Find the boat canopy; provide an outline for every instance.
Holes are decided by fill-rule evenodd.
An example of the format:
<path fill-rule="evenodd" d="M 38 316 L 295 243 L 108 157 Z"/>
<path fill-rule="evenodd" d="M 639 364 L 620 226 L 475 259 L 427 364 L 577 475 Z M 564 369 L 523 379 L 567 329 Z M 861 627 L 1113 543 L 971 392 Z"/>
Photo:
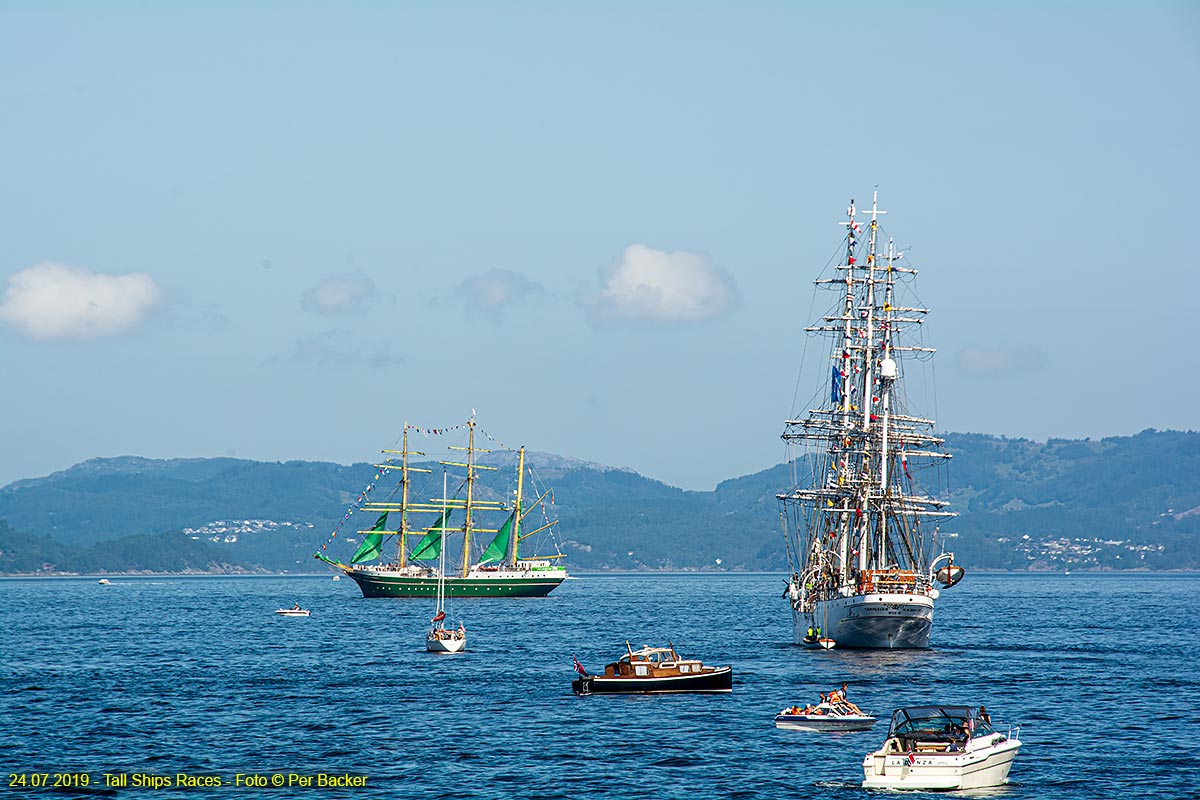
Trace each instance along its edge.
<path fill-rule="evenodd" d="M 979 719 L 975 708 L 968 706 L 931 706 L 915 706 L 898 709 L 893 713 L 888 736 L 904 736 L 911 737 L 918 734 L 939 734 L 967 726 L 974 735 L 992 732 L 991 726 Z"/>
<path fill-rule="evenodd" d="M 659 648 L 643 647 L 642 649 L 628 653 L 620 657 L 619 662 L 628 663 L 632 660 L 637 661 L 663 662 L 678 660 L 671 649 L 667 648 Z"/>

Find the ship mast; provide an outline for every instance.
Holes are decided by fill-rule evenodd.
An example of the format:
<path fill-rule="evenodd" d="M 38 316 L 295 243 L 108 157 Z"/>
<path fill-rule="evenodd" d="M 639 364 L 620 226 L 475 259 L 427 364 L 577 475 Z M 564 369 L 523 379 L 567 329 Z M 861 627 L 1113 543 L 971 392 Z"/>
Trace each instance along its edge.
<path fill-rule="evenodd" d="M 518 558 L 518 546 L 520 538 L 520 523 L 522 515 L 523 481 L 525 457 L 525 447 L 521 446 L 519 450 L 518 477 L 513 519 L 513 528 L 511 534 L 511 555 L 509 563 L 515 568 Z"/>
<path fill-rule="evenodd" d="M 917 492 L 906 467 L 909 457 L 949 458 L 940 448 L 943 441 L 933 433 L 933 421 L 898 413 L 895 392 L 899 377 L 897 352 L 933 353 L 932 348 L 896 344 L 894 338 L 901 328 L 922 323 L 926 308 L 897 308 L 894 289 L 897 273 L 917 274 L 894 264 L 900 257 L 889 239 L 885 264 L 880 263 L 882 243 L 876 192 L 873 196 L 864 263 L 859 263 L 858 234 L 862 231 L 853 199 L 842 224 L 847 227 L 845 258 L 836 277 L 818 279 L 815 283 L 838 289 L 842 296 L 821 324 L 804 329 L 834 337 L 830 403 L 810 410 L 807 419 L 786 420 L 784 441 L 807 440 L 814 448 L 814 483 L 779 495 L 782 502 L 801 504 L 807 515 L 808 541 L 794 549 L 802 564 L 835 574 L 838 586 L 852 585 L 858 572 L 887 567 L 895 554 L 915 567 L 921 559 L 918 525 L 921 516 L 950 516 L 945 502 Z M 899 459 L 910 484 L 901 486 L 893 459 Z"/>
<path fill-rule="evenodd" d="M 474 465 L 475 454 L 473 445 L 475 424 L 474 416 L 467 422 L 469 432 L 467 466 L 467 486 L 462 567 L 462 577 L 467 577 L 469 570 L 469 547 L 472 523 L 473 499 L 473 494 L 475 478 Z"/>
<path fill-rule="evenodd" d="M 405 420 L 403 425 L 402 442 L 402 448 L 398 453 L 401 457 L 401 504 L 399 509 L 392 508 L 390 503 L 367 503 L 367 508 L 389 511 L 399 511 L 401 515 L 401 523 L 399 529 L 395 532 L 399 534 L 398 551 L 398 563 L 402 568 L 407 562 L 407 545 L 406 538 L 410 530 L 408 518 L 408 513 L 410 509 L 409 496 L 409 472 L 416 472 L 430 473 L 431 470 L 409 466 L 409 455 L 415 455 L 422 456 L 426 453 L 419 451 L 409 451 L 407 445 L 407 433 L 410 427 Z M 384 454 L 398 454 L 395 450 L 383 450 Z"/>

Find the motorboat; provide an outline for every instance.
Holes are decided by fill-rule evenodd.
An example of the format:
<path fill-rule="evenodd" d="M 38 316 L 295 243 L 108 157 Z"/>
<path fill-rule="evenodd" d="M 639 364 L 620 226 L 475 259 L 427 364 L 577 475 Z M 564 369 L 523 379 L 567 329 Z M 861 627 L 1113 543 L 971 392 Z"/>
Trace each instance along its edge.
<path fill-rule="evenodd" d="M 901 708 L 893 713 L 887 737 L 879 749 L 866 755 L 863 762 L 864 788 L 938 790 L 954 790 L 993 787 L 1007 783 L 1009 771 L 1020 747 L 1019 726 L 1002 733 L 994 729 L 984 707 L 926 705 Z"/>
<path fill-rule="evenodd" d="M 274 611 L 277 615 L 293 617 L 308 617 L 312 614 L 310 610 L 303 609 L 297 604 L 290 608 L 281 608 Z"/>
<path fill-rule="evenodd" d="M 732 666 L 713 667 L 704 665 L 700 659 L 684 658 L 678 655 L 672 645 L 665 648 L 645 646 L 635 652 L 626 641 L 627 653 L 606 666 L 603 674 L 590 675 L 576 659 L 575 668 L 579 676 L 571 683 L 575 695 L 608 694 L 636 694 L 693 692 L 704 693 L 726 693 L 732 691 Z"/>
<path fill-rule="evenodd" d="M 108 579 L 104 578 L 100 578 L 98 582 L 99 585 L 111 585 L 111 583 Z"/>
<path fill-rule="evenodd" d="M 781 710 L 774 718 L 776 727 L 814 732 L 851 731 L 864 731 L 870 729 L 877 721 L 876 717 L 863 713 L 860 709 L 844 701 L 838 702 L 823 701 L 815 706 L 794 706 Z"/>

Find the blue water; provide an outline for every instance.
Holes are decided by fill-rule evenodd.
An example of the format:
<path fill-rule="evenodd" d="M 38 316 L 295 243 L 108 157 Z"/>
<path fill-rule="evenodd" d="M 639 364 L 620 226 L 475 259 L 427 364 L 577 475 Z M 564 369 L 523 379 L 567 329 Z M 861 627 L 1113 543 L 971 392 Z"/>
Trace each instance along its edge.
<path fill-rule="evenodd" d="M 54 794 L 71 797 L 630 798 L 863 798 L 861 759 L 883 739 L 885 721 L 866 733 L 817 734 L 775 729 L 771 716 L 785 705 L 808 702 L 844 681 L 857 704 L 885 718 L 895 706 L 936 701 L 987 706 L 998 729 L 1019 723 L 1024 744 L 1002 798 L 1196 798 L 1200 645 L 1194 632 L 1200 575 L 973 574 L 937 602 L 932 650 L 897 652 L 810 651 L 792 646 L 781 575 L 631 575 L 575 577 L 545 599 L 451 600 L 449 614 L 469 628 L 469 653 L 429 656 L 423 646 L 430 600 L 364 600 L 352 582 L 317 578 L 118 578 L 108 587 L 89 579 L 0 580 L 0 795 L 18 797 L 39 794 L 29 787 L 8 788 L 11 774 L 86 772 L 91 785 Z M 735 666 L 734 692 L 729 696 L 575 697 L 570 692 L 572 655 L 594 672 L 622 651 L 627 637 L 634 646 L 672 642 L 684 653 Z M 236 774 L 365 775 L 366 787 L 346 789 L 232 787 Z M 103 774 L 215 775 L 228 785 L 218 789 L 106 787 Z M 312 618 L 278 618 L 272 610 L 297 601 L 314 612 Z"/>

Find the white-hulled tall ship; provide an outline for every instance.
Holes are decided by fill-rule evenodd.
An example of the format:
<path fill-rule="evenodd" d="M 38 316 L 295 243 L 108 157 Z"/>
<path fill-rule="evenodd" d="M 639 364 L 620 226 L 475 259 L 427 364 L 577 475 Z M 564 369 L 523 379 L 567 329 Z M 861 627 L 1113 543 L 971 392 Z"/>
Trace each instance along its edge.
<path fill-rule="evenodd" d="M 833 275 L 817 278 L 817 286 L 838 292 L 823 320 L 805 331 L 828 338 L 832 374 L 827 392 L 823 384 L 806 417 L 786 420 L 784 435 L 792 471 L 792 488 L 779 495 L 791 577 L 785 596 L 791 603 L 795 643 L 858 648 L 924 648 L 930 645 L 934 603 L 940 593 L 934 582 L 950 587 L 963 577 L 963 570 L 937 541 L 937 522 L 953 515 L 933 493 L 949 458 L 931 420 L 909 409 L 900 365 L 930 358 L 934 351 L 915 336 L 928 311 L 912 298 L 915 270 L 903 265 L 891 239 L 883 244 L 877 203 L 873 201 L 869 221 L 860 223 L 852 200 L 846 225 L 845 252 L 831 263 Z"/>

